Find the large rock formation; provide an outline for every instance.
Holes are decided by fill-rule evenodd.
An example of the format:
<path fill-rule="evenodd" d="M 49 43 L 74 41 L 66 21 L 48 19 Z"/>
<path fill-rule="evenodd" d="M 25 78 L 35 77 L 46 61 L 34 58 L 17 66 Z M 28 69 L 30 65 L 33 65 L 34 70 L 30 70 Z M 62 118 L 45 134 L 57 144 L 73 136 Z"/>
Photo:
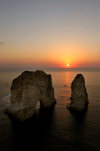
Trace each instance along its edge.
<path fill-rule="evenodd" d="M 71 87 L 71 103 L 68 108 L 72 111 L 81 112 L 85 111 L 86 108 L 88 103 L 88 97 L 85 85 L 85 80 L 82 74 L 77 74 L 77 75 L 73 81 L 72 80 Z"/>
<path fill-rule="evenodd" d="M 48 75 L 42 71 L 37 71 L 33 72 L 29 71 L 25 71 L 17 78 L 13 80 L 11 88 L 11 107 L 10 107 L 6 110 L 6 114 L 7 113 L 11 115 L 20 120 L 25 120 L 33 116 L 36 110 L 36 105 L 39 100 L 40 102 L 40 106 L 41 108 L 45 108 L 53 106 L 56 102 L 54 96 L 54 89 L 52 86 L 52 82 L 50 73 L 49 75 Z"/>

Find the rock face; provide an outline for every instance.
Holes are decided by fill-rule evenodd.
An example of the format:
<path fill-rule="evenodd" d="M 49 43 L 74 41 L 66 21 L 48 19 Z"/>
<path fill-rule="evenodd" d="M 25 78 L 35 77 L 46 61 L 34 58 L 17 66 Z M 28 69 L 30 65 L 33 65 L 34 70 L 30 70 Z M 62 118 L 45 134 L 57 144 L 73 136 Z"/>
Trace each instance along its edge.
<path fill-rule="evenodd" d="M 71 111 L 82 112 L 86 109 L 88 102 L 88 97 L 85 85 L 85 80 L 82 74 L 77 74 L 77 75 L 73 81 L 72 80 L 71 89 L 71 103 L 69 107 L 68 107 Z"/>
<path fill-rule="evenodd" d="M 52 86 L 52 82 L 50 73 L 49 75 L 48 75 L 42 71 L 37 71 L 33 72 L 29 71 L 25 71 L 17 78 L 13 80 L 11 88 L 11 107 L 10 107 L 6 110 L 6 114 L 7 113 L 20 120 L 25 120 L 33 116 L 36 110 L 36 105 L 39 100 L 40 102 L 40 106 L 41 108 L 45 108 L 53 106 L 56 102 L 54 96 L 54 89 Z"/>

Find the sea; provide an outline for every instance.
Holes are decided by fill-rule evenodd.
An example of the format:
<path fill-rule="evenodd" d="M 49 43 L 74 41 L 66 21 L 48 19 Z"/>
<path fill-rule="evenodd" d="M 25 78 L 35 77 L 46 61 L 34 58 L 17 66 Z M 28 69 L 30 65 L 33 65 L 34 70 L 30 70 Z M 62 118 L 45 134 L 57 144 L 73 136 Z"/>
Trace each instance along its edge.
<path fill-rule="evenodd" d="M 47 111 L 40 112 L 38 105 L 37 109 L 37 113 L 30 119 L 24 122 L 19 122 L 7 116 L 4 111 L 10 106 L 10 100 L 11 94 L 10 90 L 13 79 L 17 77 L 25 70 L 34 71 L 36 69 L 0 69 L 0 151 L 100 151 L 100 69 L 42 69 L 47 73 L 52 75 L 52 81 L 55 93 L 56 103 L 55 108 L 46 110 Z M 88 94 L 89 104 L 86 112 L 82 114 L 74 114 L 69 112 L 66 106 L 70 103 L 71 89 L 71 83 L 75 76 L 79 73 L 83 74 Z"/>

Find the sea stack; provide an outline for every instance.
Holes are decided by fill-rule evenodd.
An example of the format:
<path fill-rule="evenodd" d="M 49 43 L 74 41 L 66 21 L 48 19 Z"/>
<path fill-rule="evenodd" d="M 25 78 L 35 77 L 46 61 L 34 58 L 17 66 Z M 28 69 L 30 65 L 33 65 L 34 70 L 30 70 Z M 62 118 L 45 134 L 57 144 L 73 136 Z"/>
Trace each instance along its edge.
<path fill-rule="evenodd" d="M 6 114 L 7 113 L 12 116 L 19 120 L 23 121 L 32 117 L 35 113 L 36 109 L 36 105 L 39 100 L 40 102 L 40 108 L 45 108 L 53 106 L 56 103 L 54 95 L 54 89 L 52 85 L 52 81 L 51 76 L 50 74 L 46 74 L 45 72 L 41 71 L 34 71 L 36 72 L 30 71 L 25 71 L 19 76 L 15 79 L 13 80 L 11 88 L 11 106 L 6 110 Z"/>
<path fill-rule="evenodd" d="M 85 80 L 82 74 L 77 74 L 77 75 L 73 81 L 72 80 L 71 87 L 71 102 L 68 108 L 69 108 L 70 111 L 78 112 L 82 112 L 85 111 L 89 102 L 88 101 L 88 96 L 87 91 L 85 85 Z"/>

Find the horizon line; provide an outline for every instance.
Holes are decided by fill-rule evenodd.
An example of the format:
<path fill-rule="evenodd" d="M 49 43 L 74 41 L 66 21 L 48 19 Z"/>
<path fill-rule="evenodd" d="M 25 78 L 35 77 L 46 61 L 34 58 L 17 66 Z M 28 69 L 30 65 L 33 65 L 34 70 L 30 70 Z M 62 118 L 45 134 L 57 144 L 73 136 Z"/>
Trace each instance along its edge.
<path fill-rule="evenodd" d="M 0 67 L 0 70 L 12 70 L 16 69 L 14 70 L 18 69 L 29 70 L 46 70 L 44 69 L 51 70 L 63 70 L 67 71 L 70 70 L 68 71 L 73 70 L 87 70 L 100 69 L 100 67 L 72 67 L 74 68 L 68 67 L 69 68 L 65 67 L 67 68 L 61 67 Z"/>

